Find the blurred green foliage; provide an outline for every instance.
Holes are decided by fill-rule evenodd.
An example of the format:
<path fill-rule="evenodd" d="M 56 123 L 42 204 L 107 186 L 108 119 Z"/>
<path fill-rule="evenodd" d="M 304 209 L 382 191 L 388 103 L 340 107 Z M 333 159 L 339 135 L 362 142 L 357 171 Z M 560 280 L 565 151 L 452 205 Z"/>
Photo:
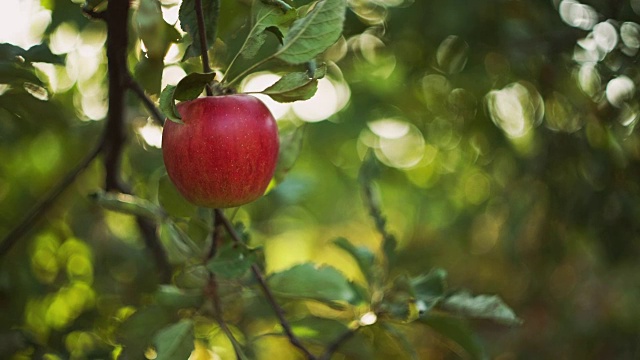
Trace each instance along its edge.
<path fill-rule="evenodd" d="M 316 94 L 321 107 L 337 109 L 326 120 L 305 124 L 303 145 L 297 163 L 262 200 L 227 213 L 243 225 L 250 249 L 224 251 L 231 259 L 253 258 L 252 248 L 263 247 L 267 274 L 305 278 L 309 261 L 325 266 L 323 271 L 342 274 L 340 286 L 306 298 L 341 297 L 348 302 L 363 294 L 358 291 L 374 277 L 366 272 L 372 254 L 380 255 L 381 234 L 375 228 L 383 228 L 398 243 L 390 275 L 396 298 L 385 304 L 390 313 L 419 321 L 391 327 L 383 321 L 361 329 L 335 358 L 403 359 L 488 357 L 504 359 L 566 358 L 571 359 L 638 359 L 640 275 L 640 138 L 635 129 L 640 112 L 637 95 L 640 3 L 636 1 L 472 1 L 352 0 L 343 37 L 321 57 L 326 63 L 330 91 Z M 99 208 L 92 197 L 103 185 L 103 166 L 95 162 L 68 188 L 54 206 L 0 262 L 0 352 L 21 359 L 53 354 L 61 358 L 107 358 L 122 351 L 145 351 L 153 336 L 175 339 L 193 332 L 196 358 L 207 358 L 213 350 L 223 359 L 234 358 L 232 344 L 213 320 L 194 313 L 207 272 L 202 266 L 182 266 L 174 276 L 177 287 L 158 287 L 154 262 L 146 252 L 133 216 Z M 82 15 L 80 5 L 68 0 L 41 0 L 51 19 L 41 38 L 53 54 L 4 46 L 0 52 L 0 236 L 8 233 L 38 201 L 90 150 L 99 138 L 106 112 L 105 26 Z M 171 252 L 188 258 L 204 243 L 209 226 L 200 211 L 183 202 L 168 184 L 157 142 L 159 130 L 133 94 L 126 103 L 130 137 L 122 170 L 138 197 L 163 205 L 175 220 L 163 222 L 159 235 L 165 241 L 186 232 L 192 242 Z M 220 290 L 230 331 L 244 344 L 246 334 L 257 334 L 250 359 L 299 358 L 281 333 L 268 307 L 260 296 L 242 285 L 247 268 L 225 275 Z M 447 284 L 477 293 L 499 294 L 524 322 L 520 327 L 504 328 L 476 320 L 467 324 L 439 314 L 422 318 L 410 298 L 428 299 L 443 283 L 444 274 L 432 269 L 446 269 Z M 284 302 L 296 333 L 315 344 L 326 344 L 358 315 L 312 300 Z M 220 8 L 218 39 L 210 52 L 215 69 L 227 67 L 249 32 L 249 1 L 223 0 Z M 158 93 L 157 61 L 145 56 L 136 29 L 132 34 L 129 57 L 135 77 L 152 93 Z M 162 84 L 177 82 L 175 75 L 200 70 L 197 57 L 180 64 L 188 43 L 155 45 L 166 54 Z M 301 127 L 314 102 L 288 106 L 280 117 L 280 125 Z M 383 164 L 375 181 L 363 187 L 357 175 L 368 152 Z M 162 2 L 167 21 L 174 23 L 178 2 Z M 371 220 L 367 201 L 379 205 L 386 219 Z M 277 36 L 269 36 L 258 57 L 277 44 Z M 124 339 L 140 344 L 140 349 L 118 348 Z M 224 268 L 226 257 L 207 264 L 210 269 Z M 292 278 L 275 287 L 286 294 Z M 239 58 L 237 72 L 251 63 Z M 183 342 L 168 345 L 184 352 Z M 457 344 L 437 334 L 460 340 Z M 295 1 L 297 7 L 310 1 Z"/>

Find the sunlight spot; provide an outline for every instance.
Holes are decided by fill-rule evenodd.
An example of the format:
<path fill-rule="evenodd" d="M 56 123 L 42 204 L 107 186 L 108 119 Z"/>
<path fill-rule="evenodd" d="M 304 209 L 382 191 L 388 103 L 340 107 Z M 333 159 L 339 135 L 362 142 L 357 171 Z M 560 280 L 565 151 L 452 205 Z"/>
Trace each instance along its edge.
<path fill-rule="evenodd" d="M 41 42 L 44 31 L 51 21 L 51 11 L 42 8 L 39 0 L 3 0 L 0 4 L 0 43 L 10 43 L 26 49 Z"/>
<path fill-rule="evenodd" d="M 532 128 L 540 123 L 544 114 L 544 104 L 541 96 L 533 86 L 524 82 L 513 83 L 502 89 L 489 92 L 486 97 L 486 101 L 491 118 L 495 125 L 502 129 L 509 137 L 516 138 L 522 137 Z"/>
<path fill-rule="evenodd" d="M 363 315 L 361 317 L 359 320 L 359 324 L 362 326 L 367 326 L 375 324 L 377 321 L 377 315 L 373 312 L 370 311 Z"/>
<path fill-rule="evenodd" d="M 595 26 L 598 16 L 595 10 L 590 6 L 582 4 L 574 0 L 565 0 L 560 3 L 559 10 L 560 15 L 563 21 L 569 25 L 575 27 L 585 30 L 590 30 Z"/>
<path fill-rule="evenodd" d="M 77 28 L 73 25 L 69 23 L 62 23 L 57 27 L 51 35 L 50 40 L 50 47 L 51 51 L 55 54 L 64 54 L 68 53 L 77 48 L 77 46 L 80 40 L 79 34 Z"/>
<path fill-rule="evenodd" d="M 341 108 L 339 106 L 342 102 L 336 89 L 332 81 L 327 78 L 318 79 L 318 89 L 315 95 L 309 100 L 294 102 L 292 106 L 294 113 L 302 120 L 308 122 L 318 122 L 326 119 L 338 112 Z"/>
<path fill-rule="evenodd" d="M 368 129 L 362 131 L 359 138 L 359 142 L 371 148 L 375 149 L 375 153 L 379 160 L 385 164 L 392 167 L 404 169 L 409 169 L 417 166 L 425 155 L 425 140 L 420 130 L 413 124 L 397 119 L 387 118 L 374 121 L 368 123 Z"/>
<path fill-rule="evenodd" d="M 152 146 L 156 148 L 161 148 L 162 140 L 162 127 L 161 127 L 150 121 L 149 121 L 143 126 L 136 129 L 138 133 L 148 145 Z"/>
<path fill-rule="evenodd" d="M 636 87 L 633 81 L 628 77 L 623 75 L 609 81 L 606 87 L 606 95 L 607 99 L 613 106 L 617 107 L 621 107 L 626 101 L 631 99 L 634 96 Z"/>
<path fill-rule="evenodd" d="M 409 131 L 409 123 L 395 119 L 388 118 L 390 119 L 383 119 L 372 121 L 367 124 L 369 128 L 376 135 L 390 139 L 397 139 L 402 137 L 406 135 Z"/>
<path fill-rule="evenodd" d="M 611 52 L 615 48 L 618 43 L 618 34 L 616 29 L 611 23 L 607 22 L 601 22 L 593 28 L 594 39 L 597 46 L 605 52 Z"/>
<path fill-rule="evenodd" d="M 177 65 L 169 66 L 164 68 L 162 76 L 162 83 L 161 88 L 165 88 L 168 85 L 177 85 L 180 80 L 186 76 L 185 70 L 181 67 Z"/>

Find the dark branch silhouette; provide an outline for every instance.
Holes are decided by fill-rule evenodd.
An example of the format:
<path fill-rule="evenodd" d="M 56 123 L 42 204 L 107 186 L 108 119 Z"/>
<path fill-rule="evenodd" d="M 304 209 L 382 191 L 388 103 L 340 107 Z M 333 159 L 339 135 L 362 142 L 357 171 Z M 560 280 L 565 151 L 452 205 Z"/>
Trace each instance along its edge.
<path fill-rule="evenodd" d="M 107 47 L 109 94 L 109 108 L 105 133 L 104 151 L 105 191 L 118 191 L 124 193 L 131 194 L 130 186 L 121 180 L 121 164 L 122 156 L 127 137 L 125 126 L 125 97 L 128 83 L 130 84 L 127 68 L 128 18 L 130 7 L 130 1 L 109 1 L 106 15 L 107 29 Z M 166 254 L 159 241 L 155 223 L 137 216 L 137 223 L 145 244 L 154 258 L 159 272 L 159 278 L 161 282 L 169 282 L 171 275 L 171 268 Z"/>

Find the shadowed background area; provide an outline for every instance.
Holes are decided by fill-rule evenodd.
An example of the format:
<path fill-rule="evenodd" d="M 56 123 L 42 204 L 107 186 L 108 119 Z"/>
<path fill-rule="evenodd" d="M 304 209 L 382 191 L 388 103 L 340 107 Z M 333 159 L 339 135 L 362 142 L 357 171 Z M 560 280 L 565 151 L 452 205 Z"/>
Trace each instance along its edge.
<path fill-rule="evenodd" d="M 251 244 L 264 246 L 268 274 L 308 261 L 333 265 L 356 281 L 363 279 L 355 264 L 331 241 L 340 236 L 375 249 L 381 241 L 362 201 L 357 172 L 368 150 L 385 166 L 376 187 L 389 229 L 398 238 L 399 258 L 393 273 L 421 273 L 438 266 L 449 271 L 448 284 L 481 293 L 498 293 L 525 323 L 514 328 L 470 322 L 491 359 L 637 359 L 640 355 L 640 138 L 635 129 L 640 113 L 636 81 L 640 81 L 637 62 L 640 45 L 640 0 L 597 1 L 551 0 L 532 1 L 478 0 L 351 0 L 343 37 L 323 55 L 329 70 L 312 99 L 283 105 L 263 97 L 282 127 L 305 126 L 302 150 L 295 166 L 264 198 L 231 213 L 251 231 Z M 117 322 L 146 301 L 158 282 L 153 262 L 145 251 L 133 217 L 99 209 L 86 196 L 102 186 L 103 169 L 95 163 L 66 190 L 56 204 L 0 262 L 0 348 L 20 348 L 25 341 L 15 329 L 25 329 L 35 341 L 79 359 L 110 351 L 107 343 Z M 88 20 L 71 0 L 5 1 L 0 6 L 0 40 L 27 49 L 45 40 L 54 55 L 64 55 L 64 61 L 33 62 L 39 76 L 47 85 L 32 83 L 17 91 L 0 81 L 0 237 L 9 232 L 41 197 L 87 154 L 99 138 L 107 110 L 105 24 Z M 124 176 L 140 197 L 155 201 L 167 185 L 160 147 L 161 128 L 149 119 L 146 110 L 131 96 L 126 109 L 131 138 L 123 163 Z M 228 64 L 245 37 L 249 1 L 224 0 L 217 42 L 211 52 L 214 67 Z M 467 358 L 454 343 L 438 340 L 425 325 L 414 325 L 406 331 L 420 359 Z M 199 66 L 196 60 L 180 63 L 186 45 L 172 44 L 164 61 L 161 80 L 145 78 L 145 69 L 136 68 L 138 80 L 172 85 Z M 248 77 L 239 88 L 244 91 L 262 90 L 279 78 L 275 73 L 259 72 Z M 264 339 L 260 358 L 297 358 L 281 350 L 285 339 Z M 228 359 L 230 346 L 216 328 L 201 328 L 217 345 L 219 359 Z M 178 1 L 162 1 L 164 18 L 170 25 L 177 21 Z M 228 305 L 230 320 L 244 322 L 241 306 Z M 400 358 L 390 340 L 377 357 Z M 149 46 L 133 35 L 132 49 L 145 49 Z M 269 310 L 254 307 L 256 315 Z M 276 46 L 275 36 L 266 40 Z"/>

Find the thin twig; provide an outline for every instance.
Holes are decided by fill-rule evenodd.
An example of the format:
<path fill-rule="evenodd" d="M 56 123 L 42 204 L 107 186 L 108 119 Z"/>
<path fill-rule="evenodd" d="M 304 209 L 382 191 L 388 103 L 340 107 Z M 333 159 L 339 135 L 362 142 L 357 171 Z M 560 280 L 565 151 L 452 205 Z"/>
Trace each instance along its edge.
<path fill-rule="evenodd" d="M 104 145 L 105 191 L 119 191 L 123 193 L 131 194 L 130 186 L 121 180 L 121 164 L 122 156 L 127 137 L 125 126 L 125 97 L 128 81 L 127 61 L 128 29 L 127 23 L 129 15 L 130 1 L 109 1 L 107 11 L 107 47 L 109 94 L 109 107 L 105 132 Z M 172 270 L 166 254 L 157 235 L 156 224 L 146 219 L 137 217 L 137 223 L 146 246 L 153 256 L 159 272 L 161 282 L 166 283 L 170 281 Z"/>
<path fill-rule="evenodd" d="M 307 359 L 312 360 L 316 360 L 316 357 L 304 346 L 299 338 L 294 334 L 291 326 L 286 318 L 284 309 L 277 302 L 274 295 L 268 285 L 265 278 L 257 264 L 252 264 L 251 271 L 254 277 L 258 282 L 259 285 L 277 318 L 291 344 L 303 352 Z M 244 245 L 242 239 L 226 216 L 222 212 L 220 209 L 215 209 L 216 213 L 219 213 L 220 219 L 228 233 L 237 244 Z"/>
<path fill-rule="evenodd" d="M 0 244 L 0 258 L 4 256 L 17 242 L 23 236 L 28 232 L 39 219 L 51 206 L 64 190 L 68 188 L 75 180 L 96 158 L 101 152 L 103 145 L 103 140 L 100 140 L 89 154 L 58 183 L 54 187 L 45 198 L 39 201 L 30 211 L 19 224 L 8 233 Z"/>
<path fill-rule="evenodd" d="M 290 324 L 286 318 L 284 310 L 277 302 L 260 269 L 256 264 L 252 264 L 251 269 L 255 279 L 258 281 L 259 285 L 271 307 L 291 344 L 301 350 L 309 360 L 316 360 L 316 358 L 302 343 L 298 337 L 294 334 Z"/>
<path fill-rule="evenodd" d="M 202 5 L 202 0 L 195 0 L 195 9 L 197 16 L 198 31 L 201 51 L 201 55 L 203 71 L 205 73 L 209 73 L 212 71 L 209 63 L 208 50 L 208 46 L 207 42 L 204 15 Z M 207 96 L 212 96 L 213 92 L 209 83 L 205 88 Z"/>
<path fill-rule="evenodd" d="M 224 321 L 222 305 L 219 295 L 217 278 L 215 273 L 211 272 L 210 271 L 206 294 L 211 300 L 213 304 L 213 310 L 215 319 L 222 330 L 229 339 L 233 346 L 236 354 L 236 359 L 242 359 L 244 355 L 239 343 Z M 214 211 L 213 212 L 213 228 L 212 233 L 211 246 L 206 259 L 208 261 L 214 258 L 221 243 L 223 238 L 223 234 L 224 226 L 221 217 L 222 212 Z"/>
<path fill-rule="evenodd" d="M 130 73 L 126 73 L 126 81 L 125 83 L 128 89 L 132 90 L 138 97 L 142 102 L 150 113 L 152 117 L 160 126 L 164 125 L 165 118 L 161 111 L 157 108 L 152 100 L 145 94 L 144 90 L 139 83 L 134 80 Z"/>

